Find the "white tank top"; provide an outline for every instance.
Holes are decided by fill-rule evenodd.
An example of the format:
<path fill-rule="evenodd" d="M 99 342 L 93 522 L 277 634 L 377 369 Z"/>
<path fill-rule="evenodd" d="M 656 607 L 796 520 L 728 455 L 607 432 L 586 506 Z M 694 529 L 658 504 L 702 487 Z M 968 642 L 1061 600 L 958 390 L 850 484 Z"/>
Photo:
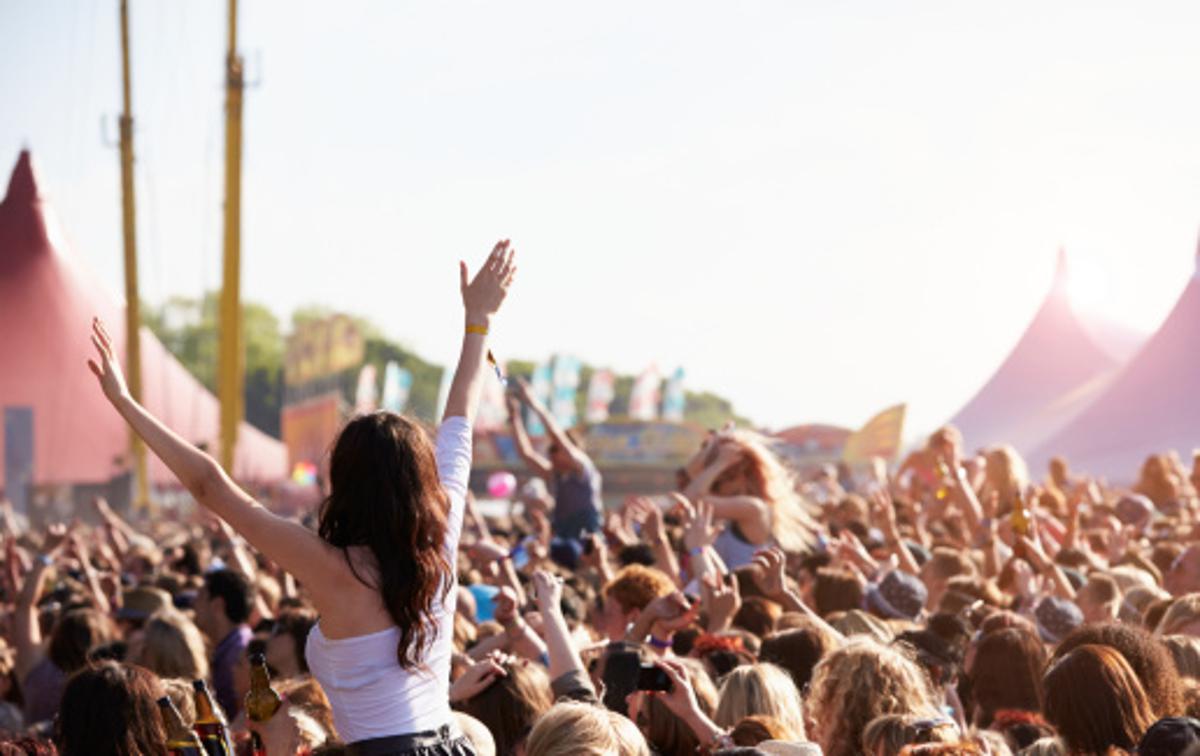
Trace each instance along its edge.
<path fill-rule="evenodd" d="M 434 730 L 452 721 L 448 697 L 456 592 L 453 584 L 444 601 L 434 603 L 434 618 L 437 634 L 421 656 L 422 669 L 410 672 L 400 667 L 397 658 L 399 628 L 394 627 L 366 635 L 334 640 L 324 637 L 318 621 L 307 638 L 306 657 L 312 674 L 322 686 L 331 703 L 334 721 L 342 741 L 349 743 L 367 739 Z M 444 552 L 453 572 L 463 519 L 472 452 L 472 428 L 464 417 L 451 417 L 443 422 L 437 436 L 436 457 L 440 481 L 451 502 Z"/>

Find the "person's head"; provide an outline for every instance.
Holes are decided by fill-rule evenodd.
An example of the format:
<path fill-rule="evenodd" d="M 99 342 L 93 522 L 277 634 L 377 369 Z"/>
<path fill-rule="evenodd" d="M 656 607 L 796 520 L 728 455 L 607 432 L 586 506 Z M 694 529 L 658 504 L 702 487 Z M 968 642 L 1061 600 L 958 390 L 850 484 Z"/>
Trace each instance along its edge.
<path fill-rule="evenodd" d="M 577 702 L 562 702 L 556 704 L 538 719 L 529 735 L 524 752 L 526 756 L 649 756 L 650 752 L 645 739 L 632 721 L 621 715 L 601 707 Z"/>
<path fill-rule="evenodd" d="M 1180 480 L 1169 457 L 1162 454 L 1152 454 L 1144 461 L 1135 490 L 1149 498 L 1159 508 L 1175 502 L 1178 498 L 1180 493 Z"/>
<path fill-rule="evenodd" d="M 830 654 L 817 665 L 806 701 L 810 737 L 820 745 L 827 756 L 846 756 L 857 753 L 865 727 L 875 717 L 890 713 L 937 716 L 928 681 L 918 664 L 899 647 L 881 645 L 867 638 L 855 638 Z"/>
<path fill-rule="evenodd" d="M 1170 654 L 1162 644 L 1146 630 L 1125 624 L 1111 623 L 1102 625 L 1091 625 L 1078 628 L 1063 640 L 1054 651 L 1055 660 L 1077 647 L 1086 644 L 1103 644 L 1116 649 L 1125 659 L 1139 679 L 1156 717 L 1173 716 L 1182 712 L 1183 705 L 1179 678 Z"/>
<path fill-rule="evenodd" d="M 552 438 L 547 448 L 547 458 L 556 473 L 569 473 L 574 471 L 577 465 L 569 450 Z M 573 429 L 568 429 L 566 433 L 571 443 L 580 450 L 584 449 L 584 438 Z"/>
<path fill-rule="evenodd" d="M 473 717 L 462 712 L 453 712 L 453 717 L 459 728 L 470 742 L 477 756 L 497 756 L 495 741 L 491 734 L 483 723 Z"/>
<path fill-rule="evenodd" d="M 866 588 L 860 576 L 849 570 L 830 567 L 822 567 L 817 570 L 812 593 L 814 610 L 823 617 L 835 612 L 847 611 L 861 607 L 864 599 Z"/>
<path fill-rule="evenodd" d="M 276 619 L 270 636 L 266 644 L 265 654 L 267 663 L 276 676 L 286 678 L 307 674 L 309 670 L 305 655 L 305 651 L 307 636 L 317 620 L 317 616 L 310 611 L 295 609 L 281 612 Z"/>
<path fill-rule="evenodd" d="M 721 682 L 719 690 L 718 705 L 714 719 L 717 724 L 723 727 L 731 727 L 746 716 L 759 714 L 774 717 L 790 732 L 788 739 L 804 739 L 805 733 L 801 699 L 798 690 L 790 677 L 785 671 L 770 663 L 759 663 L 739 667 L 729 672 Z"/>
<path fill-rule="evenodd" d="M 1111 622 L 1117 619 L 1121 604 L 1122 594 L 1118 585 L 1112 577 L 1099 573 L 1093 573 L 1084 585 L 1076 594 L 1075 600 L 1083 615 L 1084 623 L 1096 623 Z"/>
<path fill-rule="evenodd" d="M 96 647 L 117 640 L 117 630 L 109 617 L 93 609 L 73 609 L 63 614 L 55 624 L 51 633 L 47 653 L 50 660 L 63 672 L 68 675 L 83 667 L 87 662 L 89 652 Z"/>
<path fill-rule="evenodd" d="M 775 625 L 782 613 L 782 609 L 777 603 L 758 596 L 750 596 L 743 599 L 742 605 L 732 619 L 733 626 L 745 630 L 760 638 L 764 637 L 775 629 Z"/>
<path fill-rule="evenodd" d="M 1027 468 L 1023 459 L 1011 445 L 997 445 L 984 451 L 986 485 L 1000 495 L 1002 505 L 1010 504 L 1029 484 L 1029 478 Z"/>
<path fill-rule="evenodd" d="M 147 620 L 140 637 L 131 644 L 129 660 L 148 669 L 163 678 L 208 679 L 209 668 L 204 638 L 194 623 L 181 612 L 172 609 L 155 613 Z"/>
<path fill-rule="evenodd" d="M 637 564 L 632 564 L 620 570 L 603 588 L 603 608 L 597 622 L 597 630 L 610 640 L 616 641 L 624 638 L 629 624 L 635 621 L 643 609 L 656 598 L 669 594 L 675 590 L 675 586 L 669 577 L 657 569 Z"/>
<path fill-rule="evenodd" d="M 1155 631 L 1155 635 L 1193 635 L 1200 636 L 1200 593 L 1193 593 L 1178 597 L 1172 602 L 1163 615 Z"/>
<path fill-rule="evenodd" d="M 1064 492 L 1068 491 L 1072 483 L 1071 478 L 1068 461 L 1064 457 L 1056 456 L 1049 461 L 1049 475 L 1050 479 L 1059 490 Z"/>
<path fill-rule="evenodd" d="M 735 745 L 745 747 L 753 747 L 766 740 L 777 740 L 786 741 L 793 738 L 789 728 L 777 719 L 766 715 L 750 715 L 739 720 L 730 730 L 730 736 Z"/>
<path fill-rule="evenodd" d="M 646 740 L 660 754 L 695 753 L 702 744 L 688 724 L 673 713 L 658 697 L 650 696 L 644 700 L 638 721 Z M 711 719 L 716 709 L 718 698 L 717 690 L 703 663 L 698 660 L 685 658 L 677 661 L 687 668 L 689 684 L 692 688 L 701 711 Z"/>
<path fill-rule="evenodd" d="M 497 678 L 495 682 L 481 692 L 464 702 L 460 708 L 483 723 L 494 737 L 498 754 L 511 754 L 526 739 L 535 723 L 551 706 L 553 702 L 550 691 L 550 681 L 544 669 L 539 665 L 523 662 L 516 662 L 506 666 L 506 675 Z"/>
<path fill-rule="evenodd" d="M 1177 756 L 1194 753 L 1200 741 L 1200 720 L 1189 717 L 1173 717 L 1162 719 L 1154 723 L 1144 734 L 1136 749 L 1137 756 Z"/>
<path fill-rule="evenodd" d="M 915 621 L 921 614 L 926 604 L 928 592 L 921 580 L 912 574 L 899 569 L 892 569 L 877 584 L 867 587 L 866 608 L 878 617 L 888 620 L 900 620 Z"/>
<path fill-rule="evenodd" d="M 1156 719 L 1142 685 L 1122 655 L 1113 647 L 1084 643 L 1058 658 L 1046 672 L 1043 681 L 1045 692 L 1044 712 L 1048 721 L 1054 725 L 1070 750 L 1082 753 L 1103 753 L 1111 747 L 1130 749 L 1136 745 L 1144 733 Z"/>
<path fill-rule="evenodd" d="M 839 643 L 838 639 L 824 627 L 806 618 L 801 626 L 768 636 L 762 643 L 759 656 L 762 661 L 777 665 L 789 673 L 796 687 L 802 690 L 809 684 L 814 668 L 821 659 L 836 648 Z"/>
<path fill-rule="evenodd" d="M 252 584 L 242 573 L 230 569 L 224 569 L 207 573 L 204 577 L 204 584 L 197 594 L 194 607 L 197 626 L 205 633 L 214 644 L 219 643 L 232 628 L 247 622 L 253 609 L 254 595 Z"/>
<path fill-rule="evenodd" d="M 976 647 L 966 672 L 976 710 L 974 720 L 982 726 L 989 725 L 997 711 L 1004 709 L 1040 711 L 1042 698 L 1041 679 L 1048 656 L 1044 646 L 1035 633 L 1023 628 L 1008 628 L 983 636 Z"/>
<path fill-rule="evenodd" d="M 975 566 L 965 554 L 959 551 L 945 547 L 938 547 L 933 549 L 930 559 L 920 569 L 920 577 L 927 590 L 926 607 L 932 610 L 937 607 L 951 578 L 958 576 L 974 576 L 976 572 Z"/>
<path fill-rule="evenodd" d="M 954 425 L 945 425 L 933 432 L 929 437 L 926 444 L 926 450 L 939 459 L 956 460 L 962 458 L 963 440 L 961 432 Z"/>
<path fill-rule="evenodd" d="M 142 668 L 109 661 L 86 667 L 73 674 L 65 686 L 55 728 L 55 740 L 61 756 L 95 756 L 99 754 L 112 754 L 116 756 L 166 756 L 165 733 L 156 701 L 164 694 L 153 673 Z"/>
<path fill-rule="evenodd" d="M 1171 655 L 1179 676 L 1196 680 L 1200 680 L 1200 637 L 1189 635 L 1169 635 L 1161 637 L 1161 641 Z"/>
<path fill-rule="evenodd" d="M 862 737 L 862 752 L 868 756 L 895 756 L 907 745 L 929 743 L 950 743 L 959 741 L 960 732 L 956 724 L 950 719 L 943 717 L 924 717 L 906 714 L 893 714 L 881 715 L 870 721 L 864 729 Z"/>
<path fill-rule="evenodd" d="M 435 630 L 433 620 L 435 604 L 445 596 L 451 585 L 452 568 L 442 548 L 447 534 L 448 499 L 439 482 L 433 445 L 424 429 L 415 422 L 392 412 L 380 411 L 355 417 L 343 428 L 332 448 L 329 470 L 330 491 L 319 511 L 318 535 L 332 546 L 345 550 L 358 546 L 369 550 L 383 605 L 400 632 L 396 658 L 403 669 L 417 669 L 421 652 Z"/>

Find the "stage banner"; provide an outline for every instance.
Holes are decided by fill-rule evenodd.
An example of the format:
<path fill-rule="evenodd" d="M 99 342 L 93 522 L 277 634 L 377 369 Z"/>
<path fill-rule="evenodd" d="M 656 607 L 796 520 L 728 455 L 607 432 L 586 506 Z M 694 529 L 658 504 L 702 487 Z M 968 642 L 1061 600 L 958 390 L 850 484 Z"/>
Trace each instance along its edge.
<path fill-rule="evenodd" d="M 534 398 L 544 405 L 550 404 L 553 380 L 552 365 L 548 362 L 537 366 L 532 374 L 531 389 Z M 541 437 L 546 435 L 545 427 L 535 413 L 527 409 L 525 423 L 527 432 L 530 437 Z"/>
<path fill-rule="evenodd" d="M 385 367 L 382 400 L 382 408 L 395 413 L 402 413 L 409 397 L 413 381 L 412 373 L 403 368 L 395 361 L 389 361 Z"/>
<path fill-rule="evenodd" d="M 629 415 L 632 419 L 644 421 L 651 421 L 657 418 L 660 393 L 661 375 L 656 365 L 651 365 L 637 377 L 631 391 L 629 403 Z"/>
<path fill-rule="evenodd" d="M 26 406 L 14 406 L 3 409 L 5 494 L 12 503 L 15 511 L 19 513 L 28 513 L 29 501 L 34 475 L 34 425 L 33 408 Z"/>
<path fill-rule="evenodd" d="M 341 395 L 337 392 L 331 392 L 305 401 L 284 407 L 281 412 L 281 437 L 288 451 L 289 469 L 295 470 L 298 464 L 320 467 L 341 426 Z"/>
<path fill-rule="evenodd" d="M 662 418 L 667 421 L 674 422 L 683 422 L 686 406 L 686 397 L 684 387 L 684 381 L 685 373 L 683 367 L 678 367 L 667 382 L 664 394 L 662 409 Z"/>
<path fill-rule="evenodd" d="M 879 457 L 890 462 L 896 459 L 900 451 L 906 408 L 906 404 L 899 404 L 881 411 L 847 439 L 841 459 L 849 465 L 867 464 L 872 457 Z"/>
<path fill-rule="evenodd" d="M 299 387 L 310 382 L 362 365 L 365 353 L 365 339 L 352 319 L 344 315 L 334 315 L 328 318 L 310 320 L 298 325 L 293 333 L 287 338 L 284 361 L 284 374 L 285 384 L 290 387 Z"/>
<path fill-rule="evenodd" d="M 355 413 L 360 414 L 366 414 L 376 411 L 379 394 L 377 386 L 377 372 L 374 364 L 367 364 L 362 366 L 358 376 L 355 400 Z"/>
<path fill-rule="evenodd" d="M 554 360 L 552 374 L 552 385 L 550 409 L 552 415 L 562 428 L 572 428 L 578 422 L 575 398 L 580 381 L 581 363 L 577 358 L 566 355 L 558 355 Z"/>
<path fill-rule="evenodd" d="M 585 416 L 586 421 L 591 424 L 602 423 L 609 419 L 609 407 L 615 395 L 615 377 L 611 370 L 596 370 L 592 375 L 590 380 L 587 398 Z"/>

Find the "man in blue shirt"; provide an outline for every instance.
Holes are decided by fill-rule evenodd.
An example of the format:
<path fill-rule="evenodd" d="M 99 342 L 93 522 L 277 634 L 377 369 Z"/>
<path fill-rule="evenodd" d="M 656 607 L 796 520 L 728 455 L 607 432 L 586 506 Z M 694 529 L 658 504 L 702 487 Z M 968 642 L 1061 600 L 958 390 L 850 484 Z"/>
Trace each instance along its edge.
<path fill-rule="evenodd" d="M 247 624 L 254 601 L 254 587 L 242 573 L 224 568 L 205 575 L 203 588 L 198 592 L 194 607 L 197 627 L 208 636 L 214 648 L 211 669 L 212 680 L 215 697 L 229 719 L 235 719 L 241 707 L 233 684 L 233 670 L 252 638 L 252 632 Z"/>

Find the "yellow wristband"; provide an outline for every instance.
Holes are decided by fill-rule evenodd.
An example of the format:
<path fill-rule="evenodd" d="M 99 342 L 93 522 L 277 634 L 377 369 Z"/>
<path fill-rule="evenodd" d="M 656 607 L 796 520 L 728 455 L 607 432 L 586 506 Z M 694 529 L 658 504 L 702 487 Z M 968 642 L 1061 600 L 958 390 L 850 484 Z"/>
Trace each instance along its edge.
<path fill-rule="evenodd" d="M 469 323 L 466 327 L 466 333 L 471 334 L 487 335 L 489 331 L 487 326 L 477 325 L 471 325 Z"/>

